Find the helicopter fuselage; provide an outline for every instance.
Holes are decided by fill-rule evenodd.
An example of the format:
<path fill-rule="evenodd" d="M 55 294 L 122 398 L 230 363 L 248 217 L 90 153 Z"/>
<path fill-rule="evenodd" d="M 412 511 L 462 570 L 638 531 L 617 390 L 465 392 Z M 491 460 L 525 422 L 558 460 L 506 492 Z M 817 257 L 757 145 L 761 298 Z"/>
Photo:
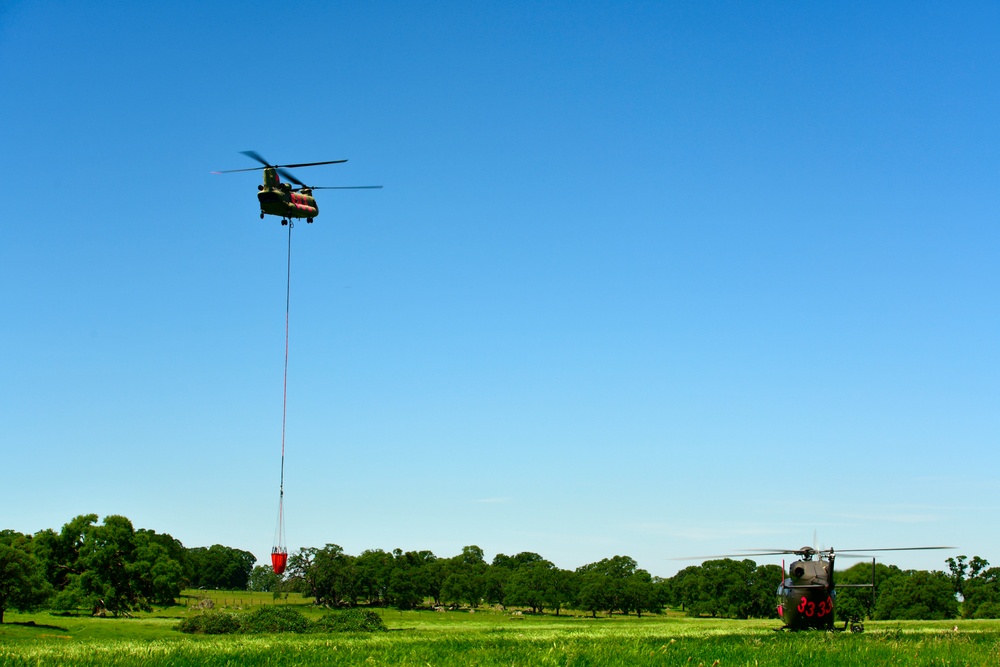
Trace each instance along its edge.
<path fill-rule="evenodd" d="M 309 223 L 319 214 L 318 207 L 310 189 L 302 188 L 294 192 L 290 183 L 282 183 L 274 169 L 268 168 L 264 170 L 264 183 L 258 187 L 258 198 L 262 216 L 266 214 L 278 216 L 284 219 L 289 218 L 306 218 Z"/>
<path fill-rule="evenodd" d="M 834 604 L 836 593 L 833 583 L 833 560 L 797 560 L 789 567 L 788 575 L 778 587 L 778 613 L 784 622 L 786 628 L 793 630 L 812 629 L 828 630 L 833 628 L 834 620 Z"/>

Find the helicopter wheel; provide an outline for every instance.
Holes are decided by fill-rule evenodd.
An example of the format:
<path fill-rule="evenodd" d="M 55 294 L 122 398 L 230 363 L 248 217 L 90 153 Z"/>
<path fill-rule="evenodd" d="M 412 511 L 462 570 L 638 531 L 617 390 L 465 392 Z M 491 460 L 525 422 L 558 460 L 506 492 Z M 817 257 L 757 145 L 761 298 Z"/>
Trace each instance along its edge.
<path fill-rule="evenodd" d="M 307 223 L 311 224 L 313 222 L 313 218 L 307 218 Z"/>
<path fill-rule="evenodd" d="M 860 633 L 864 632 L 864 627 L 862 623 L 852 623 L 850 626 L 851 633 Z"/>
<path fill-rule="evenodd" d="M 263 220 L 265 215 L 263 211 L 260 214 L 260 219 L 262 219 Z"/>
<path fill-rule="evenodd" d="M 288 224 L 288 220 L 284 219 L 282 219 L 281 223 L 283 226 Z"/>

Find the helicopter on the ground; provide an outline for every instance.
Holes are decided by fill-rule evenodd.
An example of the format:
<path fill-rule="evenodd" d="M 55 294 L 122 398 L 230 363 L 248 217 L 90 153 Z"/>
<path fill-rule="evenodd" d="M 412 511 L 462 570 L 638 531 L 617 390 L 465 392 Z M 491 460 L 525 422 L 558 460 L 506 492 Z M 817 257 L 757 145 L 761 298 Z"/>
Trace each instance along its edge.
<path fill-rule="evenodd" d="M 945 549 L 955 548 L 944 546 L 859 549 L 836 551 L 832 548 L 822 549 L 806 546 L 799 549 L 787 550 L 762 550 L 749 553 L 729 555 L 743 557 L 773 555 L 796 555 L 800 558 L 789 566 L 786 574 L 783 562 L 782 569 L 782 580 L 777 589 L 777 614 L 786 624 L 780 629 L 794 631 L 811 629 L 834 630 L 836 588 L 872 588 L 872 607 L 875 591 L 875 559 L 872 558 L 872 583 L 860 584 L 834 584 L 834 564 L 837 553 L 856 557 L 870 552 Z M 850 627 L 851 632 L 861 632 L 865 629 L 860 618 L 845 618 L 843 631 Z"/>
<path fill-rule="evenodd" d="M 218 174 L 263 170 L 263 184 L 258 186 L 258 198 L 260 206 L 260 219 L 264 218 L 265 214 L 279 216 L 283 225 L 287 225 L 294 218 L 305 218 L 308 223 L 312 223 L 314 218 L 319 214 L 318 204 L 312 194 L 313 190 L 330 189 L 382 189 L 382 185 L 370 186 L 308 186 L 293 175 L 286 169 L 331 164 L 345 163 L 346 159 L 328 161 L 282 165 L 271 164 L 254 150 L 241 152 L 264 166 L 260 167 L 212 172 Z M 284 177 L 287 182 L 282 182 L 280 177 Z"/>

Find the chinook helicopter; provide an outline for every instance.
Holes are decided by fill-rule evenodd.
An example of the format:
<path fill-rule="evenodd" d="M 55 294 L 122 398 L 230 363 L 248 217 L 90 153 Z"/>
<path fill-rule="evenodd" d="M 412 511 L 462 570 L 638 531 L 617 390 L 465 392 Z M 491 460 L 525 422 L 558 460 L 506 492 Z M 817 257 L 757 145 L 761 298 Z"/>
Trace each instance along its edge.
<path fill-rule="evenodd" d="M 872 588 L 872 607 L 875 591 L 875 559 L 872 557 L 872 582 L 864 584 L 834 584 L 834 564 L 837 553 L 850 557 L 857 557 L 870 552 L 951 549 L 955 547 L 943 546 L 886 548 L 843 550 L 835 552 L 834 548 L 822 549 L 807 546 L 799 549 L 789 550 L 762 550 L 749 553 L 729 555 L 736 557 L 756 557 L 768 555 L 795 555 L 800 558 L 789 566 L 786 574 L 783 562 L 782 569 L 782 580 L 777 589 L 777 614 L 786 624 L 780 629 L 794 631 L 811 629 L 834 630 L 834 609 L 836 597 L 836 588 Z M 843 630 L 850 628 L 851 632 L 863 632 L 864 627 L 860 620 L 847 618 Z"/>
<path fill-rule="evenodd" d="M 308 186 L 293 175 L 286 169 L 332 164 L 345 163 L 346 159 L 308 163 L 281 165 L 272 164 L 254 151 L 241 151 L 247 156 L 264 166 L 259 167 L 211 172 L 216 174 L 263 170 L 263 184 L 258 186 L 258 198 L 260 206 L 260 218 L 264 219 L 265 214 L 279 216 L 283 225 L 287 225 L 295 218 L 304 218 L 310 224 L 319 213 L 318 205 L 312 194 L 314 190 L 337 189 L 382 189 L 382 185 L 368 186 Z M 283 176 L 287 182 L 281 182 Z"/>

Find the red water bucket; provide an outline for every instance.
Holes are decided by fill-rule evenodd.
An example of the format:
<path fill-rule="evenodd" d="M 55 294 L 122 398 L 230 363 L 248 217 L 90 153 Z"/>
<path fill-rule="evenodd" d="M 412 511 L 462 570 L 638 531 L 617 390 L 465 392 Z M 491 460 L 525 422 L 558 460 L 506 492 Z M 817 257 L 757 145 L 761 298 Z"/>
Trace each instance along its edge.
<path fill-rule="evenodd" d="M 287 552 L 280 552 L 274 551 L 271 555 L 273 569 L 276 575 L 280 575 L 285 571 L 287 563 L 288 556 Z"/>

